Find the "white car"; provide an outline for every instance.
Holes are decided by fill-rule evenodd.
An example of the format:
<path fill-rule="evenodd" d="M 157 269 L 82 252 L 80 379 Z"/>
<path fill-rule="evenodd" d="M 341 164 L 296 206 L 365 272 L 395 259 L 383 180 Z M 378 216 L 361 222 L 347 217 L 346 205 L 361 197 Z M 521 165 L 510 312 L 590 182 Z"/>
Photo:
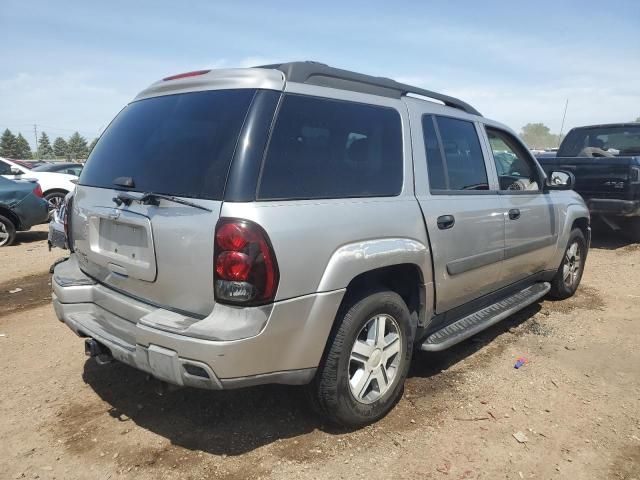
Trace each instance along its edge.
<path fill-rule="evenodd" d="M 34 179 L 40 184 L 44 197 L 52 208 L 58 208 L 63 204 L 66 194 L 75 189 L 75 182 L 79 178 L 75 175 L 53 172 L 42 172 L 30 170 L 6 158 L 0 157 L 0 175 L 5 178 L 13 180 L 24 179 Z"/>

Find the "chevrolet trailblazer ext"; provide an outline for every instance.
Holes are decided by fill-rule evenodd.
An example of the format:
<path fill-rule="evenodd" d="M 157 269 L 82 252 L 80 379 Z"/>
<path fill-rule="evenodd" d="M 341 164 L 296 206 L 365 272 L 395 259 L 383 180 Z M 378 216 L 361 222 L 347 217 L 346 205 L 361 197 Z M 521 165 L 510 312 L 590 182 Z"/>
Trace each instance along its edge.
<path fill-rule="evenodd" d="M 267 383 L 308 384 L 313 406 L 334 422 L 357 427 L 385 416 L 400 397 L 414 349 L 441 351 L 498 322 L 547 294 L 560 299 L 573 295 L 581 279 L 590 239 L 589 213 L 581 197 L 571 190 L 572 175 L 559 170 L 546 175 L 524 145 L 507 127 L 483 117 L 473 107 L 455 98 L 376 77 L 341 70 L 311 61 L 239 69 L 198 71 L 168 77 L 144 90 L 114 119 L 95 147 L 82 173 L 66 222 L 72 256 L 54 269 L 53 304 L 58 317 L 86 341 L 86 352 L 101 362 L 116 359 L 169 383 L 217 390 Z M 497 167 L 496 156 L 506 152 L 511 160 Z"/>

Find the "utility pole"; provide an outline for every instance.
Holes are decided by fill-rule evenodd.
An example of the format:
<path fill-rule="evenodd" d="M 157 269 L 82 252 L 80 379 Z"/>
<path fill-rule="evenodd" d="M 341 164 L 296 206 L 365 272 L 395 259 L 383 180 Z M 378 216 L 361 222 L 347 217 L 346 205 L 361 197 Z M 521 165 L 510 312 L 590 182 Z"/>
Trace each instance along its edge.
<path fill-rule="evenodd" d="M 558 146 L 559 148 L 562 138 L 562 137 L 564 126 L 566 115 L 567 110 L 568 106 L 568 99 L 567 97 L 566 101 L 563 115 L 560 132 L 558 139 Z"/>
<path fill-rule="evenodd" d="M 35 151 L 36 155 L 35 155 L 38 160 L 39 156 L 38 141 L 37 124 L 34 124 L 33 127 L 34 127 L 35 145 Z"/>

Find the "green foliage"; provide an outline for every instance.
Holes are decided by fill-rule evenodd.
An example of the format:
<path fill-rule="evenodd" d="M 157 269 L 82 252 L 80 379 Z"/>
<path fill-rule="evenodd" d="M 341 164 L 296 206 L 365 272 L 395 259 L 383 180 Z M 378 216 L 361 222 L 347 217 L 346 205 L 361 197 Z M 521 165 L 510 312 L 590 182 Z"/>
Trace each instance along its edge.
<path fill-rule="evenodd" d="M 52 149 L 48 135 L 44 132 L 41 132 L 38 144 L 38 154 L 40 158 L 52 158 L 54 155 L 53 149 Z"/>
<path fill-rule="evenodd" d="M 89 152 L 86 139 L 82 136 L 76 131 L 74 134 L 72 134 L 67 143 L 68 149 L 67 149 L 69 158 L 74 159 L 83 159 L 87 158 Z"/>
<path fill-rule="evenodd" d="M 91 153 L 95 146 L 98 141 L 98 138 L 94 138 L 90 144 L 88 148 L 89 155 Z"/>
<path fill-rule="evenodd" d="M 17 148 L 17 139 L 13 133 L 7 128 L 3 133 L 0 139 L 0 156 L 10 158 L 16 158 L 18 153 Z"/>
<path fill-rule="evenodd" d="M 32 152 L 29 143 L 20 132 L 16 138 L 16 158 L 21 159 L 32 159 Z"/>
<path fill-rule="evenodd" d="M 57 137 L 54 141 L 53 146 L 53 150 L 55 157 L 68 157 L 68 146 L 66 141 L 61 137 Z"/>
<path fill-rule="evenodd" d="M 636 122 L 640 123 L 640 117 L 638 117 L 635 119 L 635 123 Z"/>
<path fill-rule="evenodd" d="M 561 140 L 559 135 L 551 133 L 549 127 L 548 127 L 542 123 L 527 123 L 522 129 L 520 135 L 529 148 L 541 149 L 557 147 Z"/>

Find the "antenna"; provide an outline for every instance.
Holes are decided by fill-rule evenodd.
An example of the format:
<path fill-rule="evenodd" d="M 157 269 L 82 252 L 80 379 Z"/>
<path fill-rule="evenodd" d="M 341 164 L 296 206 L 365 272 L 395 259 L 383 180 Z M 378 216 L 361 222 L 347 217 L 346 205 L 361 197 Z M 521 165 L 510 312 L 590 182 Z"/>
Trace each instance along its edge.
<path fill-rule="evenodd" d="M 558 138 L 558 146 L 559 148 L 562 138 L 563 131 L 568 105 L 568 99 L 567 97 L 566 101 L 563 115 L 562 120 L 560 132 Z"/>

